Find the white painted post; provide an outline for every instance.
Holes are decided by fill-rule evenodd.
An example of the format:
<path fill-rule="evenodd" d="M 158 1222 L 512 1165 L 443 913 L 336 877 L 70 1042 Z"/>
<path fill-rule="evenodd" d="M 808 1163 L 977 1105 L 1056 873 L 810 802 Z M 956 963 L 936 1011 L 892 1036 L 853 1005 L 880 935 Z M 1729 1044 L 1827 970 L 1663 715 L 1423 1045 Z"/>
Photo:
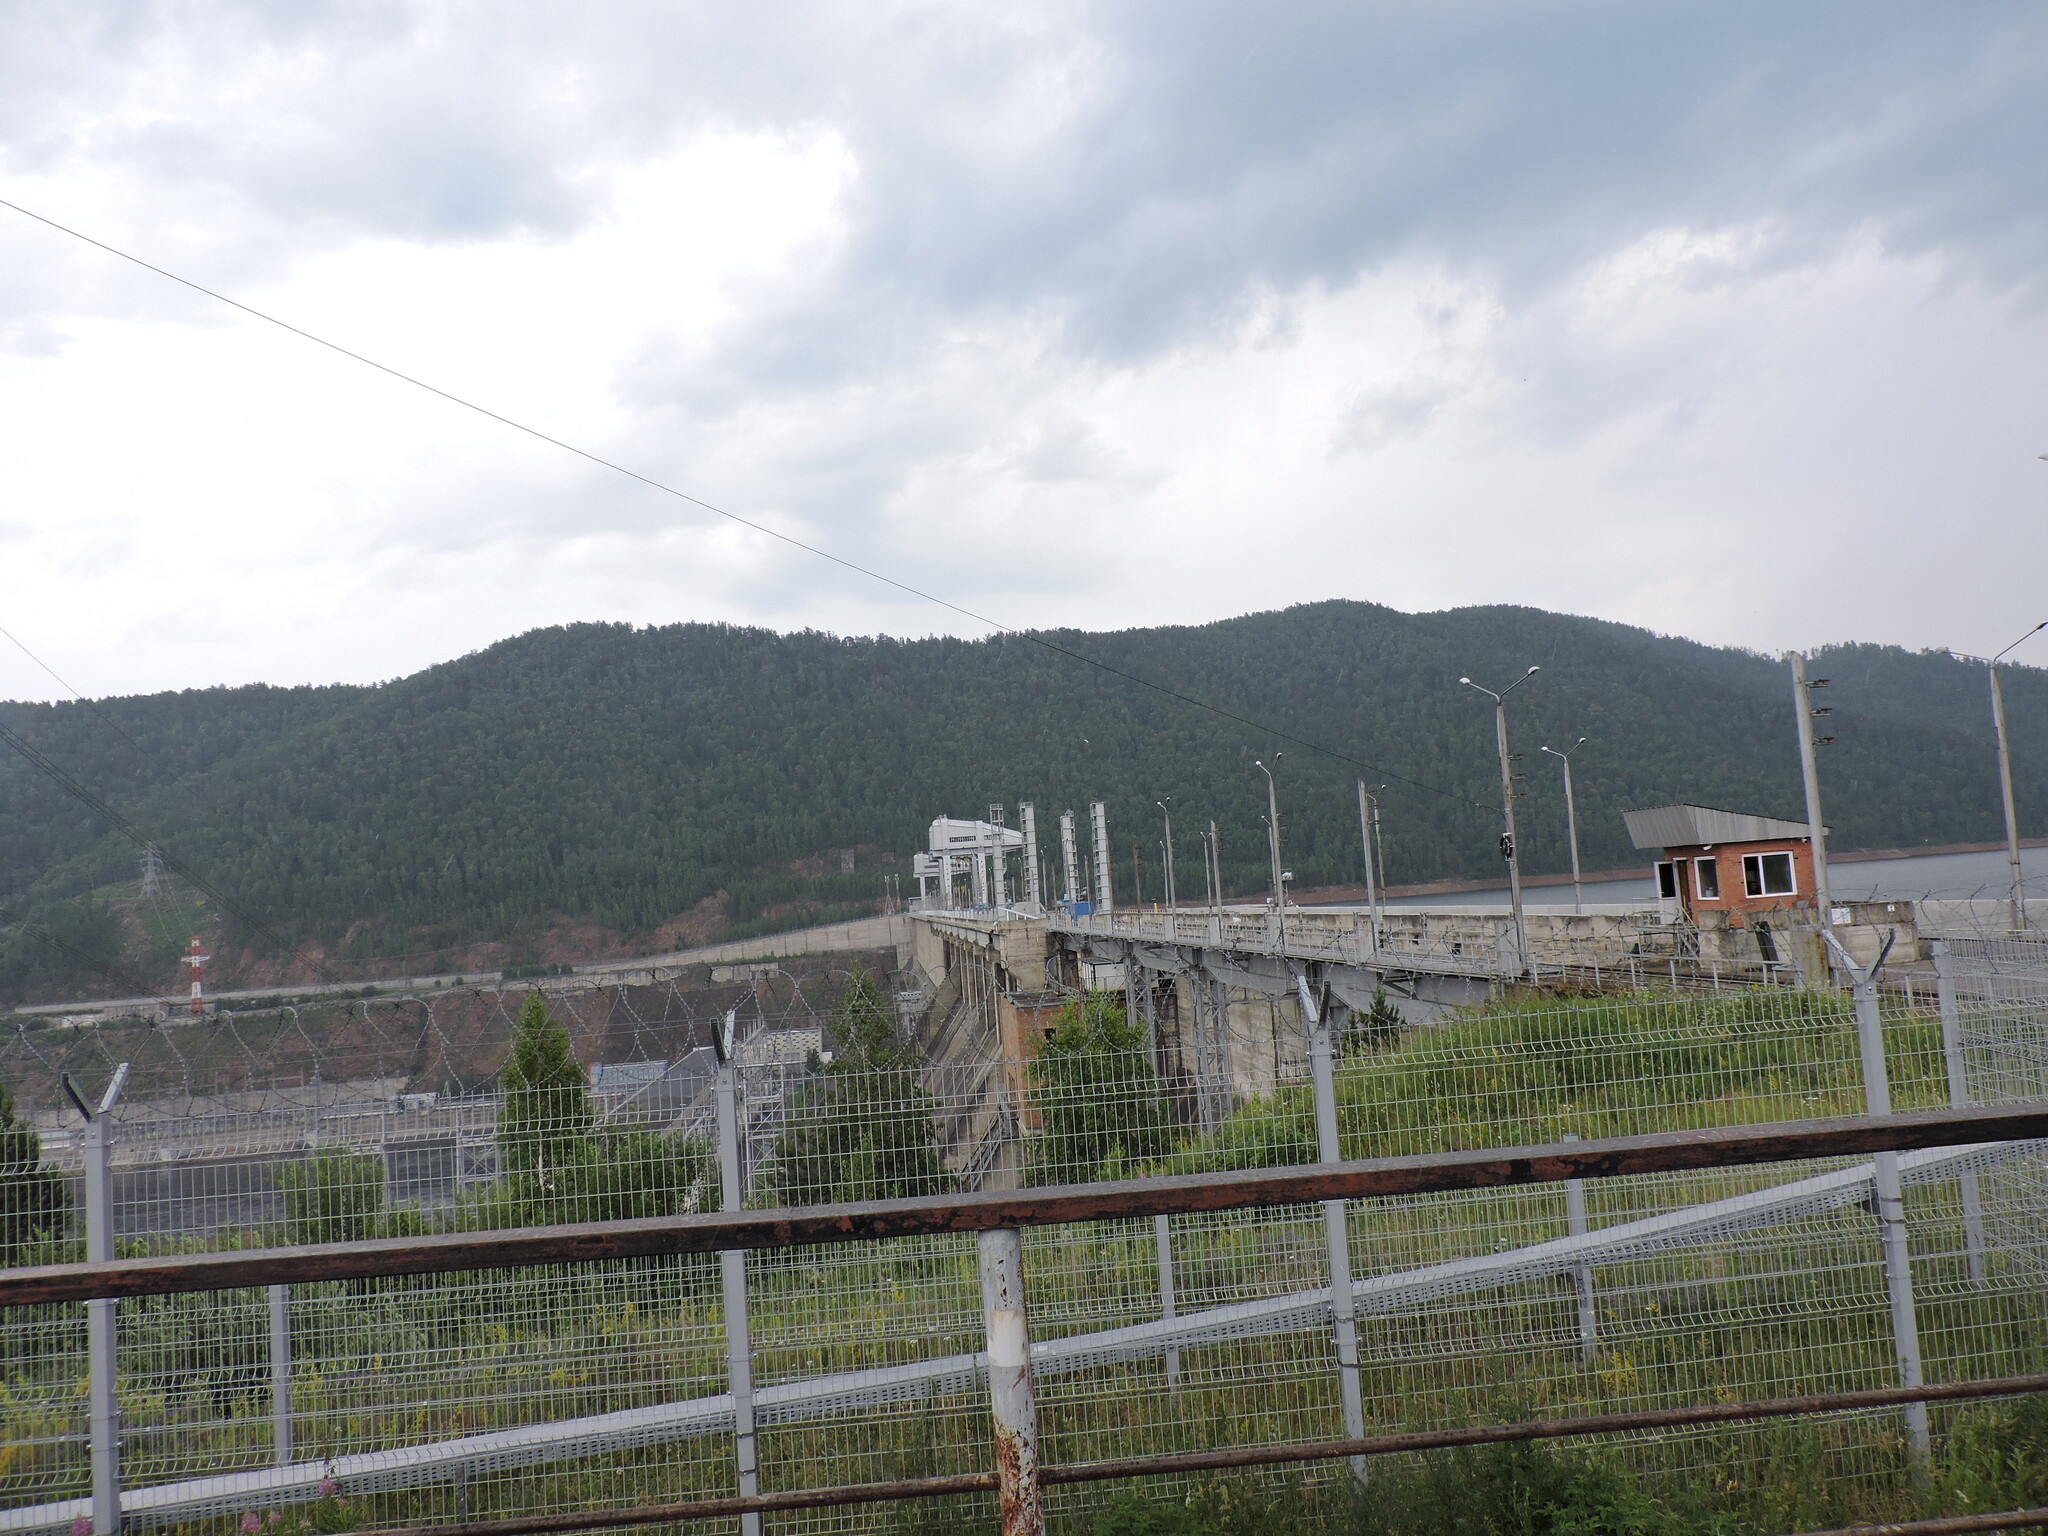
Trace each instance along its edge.
<path fill-rule="evenodd" d="M 720 1253 L 724 1328 L 730 1393 L 734 1407 L 735 1448 L 739 1493 L 748 1497 L 758 1493 L 755 1411 L 752 1377 L 744 1250 L 727 1250 Z M 722 1209 L 736 1212 L 743 1203 L 742 1151 L 738 1116 L 736 1069 L 733 1061 L 736 1015 L 730 1011 L 722 1022 L 718 1067 L 714 1083 Z M 761 1518 L 757 1512 L 740 1516 L 743 1536 L 760 1536 Z"/>
<path fill-rule="evenodd" d="M 1937 1001 L 1951 1108 L 1962 1109 L 1969 1104 L 1965 1054 L 1960 1035 L 1959 1010 L 1954 986 L 1951 956 L 1945 941 L 1935 940 L 1932 947 L 1937 986 Z M 1973 1282 L 1983 1284 L 1987 1274 L 1980 1193 L 1976 1169 L 1965 1169 L 1959 1180 L 1968 1267 Z"/>
<path fill-rule="evenodd" d="M 1171 1320 L 1177 1316 L 1177 1307 L 1170 1224 L 1168 1216 L 1159 1213 L 1153 1219 L 1156 1267 L 1160 1294 L 1160 1315 L 1163 1320 Z M 1168 1390 L 1177 1390 L 1180 1382 L 1180 1350 L 1170 1344 L 1165 1353 L 1165 1372 Z"/>
<path fill-rule="evenodd" d="M 1595 1363 L 1598 1342 L 1593 1270 L 1591 1264 L 1579 1264 L 1574 1270 L 1577 1305 L 1577 1324 L 1583 1362 L 1589 1367 Z M 1583 1179 L 1565 1180 L 1568 1232 L 1573 1236 L 1585 1235 L 1588 1229 Z M 1576 1142 L 1581 1138 L 1573 1132 L 1560 1138 L 1567 1142 Z"/>
<path fill-rule="evenodd" d="M 997 1460 L 1000 1536 L 1044 1536 L 1045 1526 L 1039 1483 L 1038 1429 L 1029 1356 L 1029 1333 L 1019 1232 L 1013 1228 L 999 1228 L 979 1233 L 978 1246 L 992 1414 Z"/>
<path fill-rule="evenodd" d="M 1346 1210 L 1343 1200 L 1323 1201 L 1323 1209 L 1335 1346 L 1339 1370 L 1340 1406 L 1346 1438 L 1359 1439 L 1365 1434 Z M 1308 1037 L 1319 1159 L 1326 1164 L 1342 1160 L 1334 1088 L 1334 1064 L 1329 1030 L 1321 1008 L 1304 975 L 1296 973 L 1296 991 Z M 1362 1480 L 1365 1474 L 1364 1458 L 1352 1458 L 1353 1474 Z"/>
<path fill-rule="evenodd" d="M 1900 1386 L 1915 1387 L 1922 1385 L 1922 1364 L 1897 1152 L 1883 1150 L 1873 1155 L 1874 1184 Z M 1875 964 L 1868 972 L 1855 965 L 1830 928 L 1821 929 L 1838 967 L 1850 977 L 1866 1098 L 1866 1112 L 1872 1116 L 1888 1116 L 1892 1112 L 1876 987 Z M 1903 1409 L 1908 1438 L 1915 1457 L 1923 1463 L 1930 1452 L 1926 1404 L 1913 1402 Z"/>
<path fill-rule="evenodd" d="M 280 1284 L 268 1287 L 270 1322 L 270 1354 L 274 1461 L 279 1467 L 291 1465 L 293 1456 L 293 1428 L 290 1391 L 291 1373 L 290 1288 Z"/>
<path fill-rule="evenodd" d="M 122 1527 L 120 1469 L 120 1425 L 117 1388 L 117 1302 L 109 1298 L 86 1302 L 88 1337 L 88 1402 L 93 1536 L 116 1536 Z M 66 1073 L 62 1083 L 85 1119 L 82 1141 L 86 1203 L 87 1260 L 96 1263 L 110 1262 L 114 1256 L 111 1169 L 114 1129 L 111 1112 L 125 1082 L 129 1066 L 120 1064 L 96 1109 L 87 1104 Z"/>
<path fill-rule="evenodd" d="M 116 1373 L 116 1302 L 110 1298 L 87 1301 L 92 1520 L 93 1536 L 116 1536 L 120 1529 L 119 1426 Z M 87 1259 L 93 1263 L 112 1259 L 110 1168 L 110 1124 L 98 1115 L 86 1124 L 83 1135 L 87 1215 Z"/>

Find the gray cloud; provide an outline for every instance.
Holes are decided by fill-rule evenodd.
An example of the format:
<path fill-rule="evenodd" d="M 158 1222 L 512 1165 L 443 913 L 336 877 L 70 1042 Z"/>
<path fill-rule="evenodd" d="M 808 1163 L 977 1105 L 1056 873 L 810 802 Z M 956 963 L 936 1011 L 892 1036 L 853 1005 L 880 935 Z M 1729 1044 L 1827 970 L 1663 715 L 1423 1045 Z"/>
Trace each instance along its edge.
<path fill-rule="evenodd" d="M 2031 4 L 1553 4 L 1172 3 L 982 8 L 859 4 L 689 8 L 651 3 L 606 5 L 29 4 L 0 11 L 0 182 L 76 188 L 81 222 L 232 292 L 281 281 L 314 259 L 367 239 L 452 249 L 504 240 L 567 241 L 606 217 L 610 177 L 716 129 L 843 140 L 858 171 L 842 192 L 840 238 L 740 306 L 706 347 L 646 339 L 610 380 L 631 422 L 611 449 L 714 500 L 843 536 L 922 581 L 954 579 L 915 525 L 889 521 L 913 491 L 963 527 L 999 526 L 1003 511 L 959 489 L 1012 483 L 1112 541 L 1089 491 L 1135 495 L 1165 472 L 1081 413 L 1072 388 L 1192 352 L 1283 343 L 1313 300 L 1403 262 L 1471 283 L 1499 306 L 1490 364 L 1523 393 L 1492 400 L 1489 446 L 1570 448 L 1651 401 L 1671 444 L 1707 430 L 1770 336 L 1712 329 L 1602 350 L 1580 334 L 1572 305 L 1589 269 L 1664 229 L 1745 232 L 1740 261 L 1692 263 L 1668 279 L 1695 294 L 1760 283 L 1864 249 L 1930 261 L 1940 282 L 2022 317 L 2038 309 L 2048 236 L 2048 13 Z M 19 227 L 0 226 L 0 352 L 59 353 L 77 316 L 224 324 L 204 303 Z M 590 474 L 530 484 L 421 497 L 409 536 L 448 558 L 487 536 L 543 543 L 598 530 L 649 537 L 695 514 Z M 1333 460 L 1419 451 L 1487 381 L 1451 339 L 1401 376 L 1331 377 L 1337 423 L 1314 450 Z M 1055 556 L 1028 550 L 1002 579 L 1036 593 L 1074 584 Z M 1019 361 L 983 361 L 952 384 L 964 334 L 1013 341 Z M 763 606 L 788 568 L 773 562 L 734 589 Z M 1746 465 L 1727 494 L 1748 497 L 1770 469 Z M 2010 399 L 2040 380 L 2003 378 Z"/>

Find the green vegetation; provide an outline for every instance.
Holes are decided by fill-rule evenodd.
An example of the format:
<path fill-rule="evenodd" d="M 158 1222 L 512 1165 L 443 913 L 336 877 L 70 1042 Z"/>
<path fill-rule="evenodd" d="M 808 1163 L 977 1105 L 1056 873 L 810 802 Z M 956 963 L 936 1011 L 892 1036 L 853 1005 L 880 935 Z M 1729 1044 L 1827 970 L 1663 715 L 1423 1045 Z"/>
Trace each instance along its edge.
<path fill-rule="evenodd" d="M 499 1160 L 499 1183 L 461 1212 L 463 1225 L 516 1226 L 631 1219 L 719 1207 L 715 1152 L 702 1138 L 659 1134 L 632 1127 L 601 1128 L 590 1102 L 584 1072 L 574 1056 L 566 1027 L 549 1009 L 542 992 L 529 992 L 515 1021 L 511 1051 L 499 1075 L 501 1094 L 496 1130 Z"/>
<path fill-rule="evenodd" d="M 103 993 L 123 990 L 107 973 L 119 967 L 124 949 L 120 922 L 110 907 L 97 897 L 86 896 L 69 899 L 32 900 L 19 914 L 27 925 L 8 926 L 0 935 L 0 996 L 26 997 L 85 981 Z M 60 941 L 63 948 L 43 937 L 44 933 Z"/>
<path fill-rule="evenodd" d="M 1833 1483 L 1820 1475 L 1830 1457 L 1827 1429 L 1815 1423 L 1786 1423 L 1767 1432 L 1761 1459 L 1755 1434 L 1691 1436 L 1671 1448 L 1529 1443 L 1374 1459 L 1363 1487 L 1329 1474 L 1248 1474 L 1199 1482 L 1179 1498 L 1126 1491 L 1114 1495 L 1085 1527 L 1090 1536 L 1747 1536 L 1911 1515 L 1990 1512 L 2039 1506 L 2048 1499 L 2048 1401 L 2036 1396 L 1956 1415 L 1925 1487 L 1915 1495 Z M 1896 1490 L 1911 1480 L 1895 1465 L 1888 1480 Z"/>
<path fill-rule="evenodd" d="M 1650 994 L 1562 1002 L 1548 997 L 1509 1001 L 1390 1038 L 1381 1021 L 1360 1031 L 1376 1048 L 1348 1050 L 1336 1076 L 1340 1130 L 1345 1157 L 1369 1157 L 1553 1141 L 1568 1133 L 1597 1138 L 1683 1128 L 1860 1113 L 1863 1105 L 1857 1043 L 1834 993 L 1763 991 L 1708 997 Z M 1172 1171 L 1286 1165 L 1314 1160 L 1313 1108 L 1306 1085 L 1295 1085 L 1239 1110 L 1207 1141 L 1187 1146 L 1166 1162 Z M 1898 1109 L 1933 1107 L 1946 1101 L 1938 1023 L 1928 1014 L 1889 1010 L 1886 1029 L 1888 1074 Z"/>
<path fill-rule="evenodd" d="M 941 1165 L 935 1143 L 936 1100 L 922 1087 L 919 1058 L 900 1039 L 886 998 L 871 973 L 855 965 L 831 1014 L 833 1060 L 819 1063 L 811 1081 L 791 1097 L 787 1125 L 775 1143 L 768 1178 L 777 1204 L 808 1204 L 933 1195 L 950 1188 L 952 1181 Z"/>
<path fill-rule="evenodd" d="M 1092 992 L 1063 1008 L 1051 1034 L 1029 1066 L 1029 1103 L 1040 1123 L 1030 1145 L 1029 1180 L 1036 1185 L 1125 1177 L 1170 1150 L 1180 1134 L 1164 1101 L 1142 1028 L 1127 1019 L 1122 1003 L 1106 992 Z"/>
<path fill-rule="evenodd" d="M 33 1252 L 63 1238 L 73 1202 L 69 1187 L 59 1171 L 42 1166 L 40 1135 L 18 1114 L 11 1090 L 0 1084 L 0 1264 L 15 1265 L 30 1262 Z"/>
<path fill-rule="evenodd" d="M 293 1245 L 364 1241 L 385 1234 L 384 1165 L 380 1158 L 339 1148 L 323 1148 L 301 1162 L 280 1164 L 276 1177 L 285 1215 L 285 1240 Z"/>
<path fill-rule="evenodd" d="M 1743 1536 L 2048 1500 L 2048 1402 L 1935 1410 L 1936 1465 L 1917 1491 L 1889 1413 L 1636 1439 L 1623 1444 L 1508 1447 L 1375 1461 L 1365 1490 L 1351 1490 L 1340 1467 L 1053 1494 L 1057 1529 L 1080 1536 L 1288 1536 Z M 1887 1383 L 1892 1366 L 1870 1214 L 1850 1205 L 1769 1233 L 1602 1267 L 1598 1358 L 1581 1360 L 1570 1286 L 1537 1281 L 1362 1317 L 1363 1386 L 1372 1424 L 1394 1430 Z M 296 1287 L 294 1400 L 302 1455 L 338 1454 L 719 1393 L 723 1339 L 709 1265 L 667 1259 Z M 1853 1108 L 1857 1087 L 1854 1026 L 1839 998 L 1760 993 L 1507 1004 L 1397 1034 L 1359 1022 L 1339 1073 L 1346 1151 L 1425 1149 L 1779 1118 Z M 1040 1387 L 1045 1456 L 1055 1461 L 1328 1436 L 1338 1424 L 1327 1336 L 1314 1329 L 1185 1347 L 1175 1391 L 1152 1359 L 1046 1374 Z M 962 1353 L 980 1346 L 973 1240 L 945 1237 L 755 1254 L 748 1263 L 757 1380 L 772 1382 Z M 265 1315 L 261 1292 L 123 1301 L 132 1476 L 153 1480 L 266 1464 Z M 1073 1171 L 1193 1167 L 1306 1157 L 1306 1106 L 1295 1088 L 1243 1108 L 1211 1139 L 1161 1125 L 1139 1038 L 1113 997 L 1095 995 L 1061 1019 L 1027 1102 Z M 861 977 L 840 997 L 832 1030 L 837 1053 L 784 1135 L 814 1197 L 926 1174 L 931 1115 L 877 986 Z M 2041 1370 L 2048 1325 L 2038 1273 L 1997 1254 L 1988 1285 L 1969 1281 L 1953 1185 L 1917 1185 L 1907 1193 L 1930 1379 Z M 540 1002 L 524 1011 L 506 1080 L 502 1184 L 457 1219 L 510 1219 L 555 1210 L 597 1147 L 628 1155 L 599 1121 L 560 1025 Z M 822 1420 L 769 1422 L 761 1437 L 769 1487 L 979 1470 L 988 1464 L 985 1401 L 969 1388 Z M 20 1333 L 0 1387 L 0 1499 L 15 1505 L 82 1491 L 76 1315 Z M 1148 1321 L 1159 1306 L 1150 1223 L 1110 1222 L 1026 1234 L 1034 1329 L 1043 1338 Z M 1565 1222 L 1561 1190 L 1535 1187 L 1356 1204 L 1352 1232 L 1359 1273 L 1375 1273 L 1559 1236 Z M 479 1479 L 468 1492 L 472 1518 L 729 1492 L 730 1441 L 717 1435 Z M 1321 1275 L 1320 1230 L 1300 1210 L 1175 1223 L 1175 1265 L 1183 1309 L 1310 1289 Z M 1590 1184 L 1596 1225 L 1779 1181 L 1785 1170 L 1739 1169 Z M 1925 1015 L 1892 1011 L 1885 1021 L 1890 1072 L 1901 1109 L 1939 1099 L 1937 1035 Z M 986 1502 L 960 1500 L 855 1515 L 853 1528 L 928 1533 L 988 1528 Z M 449 1517 L 442 1487 L 348 1496 L 346 1517 L 366 1529 Z M 299 1219 L 368 1220 L 365 1206 L 316 1194 L 323 1179 L 355 1179 L 344 1156 L 312 1159 Z M 698 1185 L 669 1174 L 661 1198 Z"/>
<path fill-rule="evenodd" d="M 581 625 L 536 631 L 378 688 L 208 690 L 71 705 L 0 705 L 0 716 L 253 913 L 345 960 L 530 935 L 562 916 L 637 935 L 694 910 L 743 934 L 859 911 L 881 890 L 871 862 L 849 876 L 821 854 L 848 846 L 907 855 L 935 813 L 971 814 L 993 796 L 1034 798 L 1048 829 L 1058 809 L 1105 797 L 1120 846 L 1171 792 L 1177 821 L 1220 823 L 1225 881 L 1234 892 L 1263 890 L 1262 786 L 1249 764 L 1273 738 L 1023 641 L 849 639 L 710 626 Z M 1377 765 L 1387 788 L 1388 873 L 1396 880 L 1497 874 L 1491 718 L 1455 678 L 1504 678 L 1541 663 L 1540 679 L 1515 697 L 1518 743 L 1591 735 L 1578 784 L 1583 849 L 1592 868 L 1637 864 L 1618 811 L 1679 797 L 1796 817 L 1800 799 L 1781 667 L 1752 653 L 1707 648 L 1614 624 L 1505 607 L 1410 615 L 1362 603 L 1326 602 L 1195 627 L 1049 636 L 1102 661 Z M 1825 655 L 1836 740 L 1825 763 L 1837 846 L 1905 846 L 1999 835 L 1982 668 L 1942 654 L 1850 645 Z M 24 762 L 0 757 L 0 898 L 13 908 L 134 892 L 136 852 Z M 1282 787 L 1290 860 L 1304 887 L 1358 878 L 1354 766 L 1291 748 Z M 2022 823 L 2048 822 L 2048 673 L 2016 666 L 2006 679 Z M 1529 869 L 1564 868 L 1561 798 L 1539 776 L 1519 816 Z M 0 976 L 19 991 L 98 979 L 47 957 Z M 134 964 L 182 941 L 183 914 L 130 941 Z M 209 939 L 225 957 L 248 937 L 232 924 Z"/>

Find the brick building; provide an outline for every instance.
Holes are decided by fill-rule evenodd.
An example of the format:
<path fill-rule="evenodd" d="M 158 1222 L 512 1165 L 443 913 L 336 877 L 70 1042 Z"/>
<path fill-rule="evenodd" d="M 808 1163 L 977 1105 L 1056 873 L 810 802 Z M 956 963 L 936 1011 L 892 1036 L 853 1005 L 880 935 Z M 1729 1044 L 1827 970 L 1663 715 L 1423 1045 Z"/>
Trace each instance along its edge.
<path fill-rule="evenodd" d="M 1814 883 L 1811 841 L 1807 824 L 1701 806 L 1680 804 L 1623 812 L 1635 848 L 1660 853 L 1656 869 L 1659 897 L 1667 916 L 1698 925 L 1704 917 L 1719 913 L 1733 929 L 1750 926 L 1753 915 L 1813 907 Z"/>

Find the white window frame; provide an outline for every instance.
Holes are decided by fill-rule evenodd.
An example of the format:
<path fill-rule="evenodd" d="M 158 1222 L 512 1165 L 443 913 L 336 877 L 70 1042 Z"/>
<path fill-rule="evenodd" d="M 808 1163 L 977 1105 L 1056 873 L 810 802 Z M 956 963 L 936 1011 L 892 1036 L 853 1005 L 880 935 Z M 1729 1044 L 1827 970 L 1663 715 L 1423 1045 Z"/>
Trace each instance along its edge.
<path fill-rule="evenodd" d="M 1711 855 L 1693 857 L 1693 891 L 1696 899 L 1702 901 L 1716 901 L 1720 900 L 1717 859 Z M 1710 871 L 1713 888 L 1710 893 L 1701 878 L 1701 871 L 1703 867 Z"/>
<path fill-rule="evenodd" d="M 1772 850 L 1767 852 L 1749 853 L 1742 855 L 1743 867 L 1743 886 L 1745 894 L 1753 899 L 1762 899 L 1798 895 L 1796 858 L 1790 850 Z M 1784 858 L 1789 876 L 1789 885 L 1783 890 L 1768 890 L 1763 871 L 1763 859 Z M 1756 872 L 1755 891 L 1751 890 L 1750 873 L 1753 864 Z"/>

